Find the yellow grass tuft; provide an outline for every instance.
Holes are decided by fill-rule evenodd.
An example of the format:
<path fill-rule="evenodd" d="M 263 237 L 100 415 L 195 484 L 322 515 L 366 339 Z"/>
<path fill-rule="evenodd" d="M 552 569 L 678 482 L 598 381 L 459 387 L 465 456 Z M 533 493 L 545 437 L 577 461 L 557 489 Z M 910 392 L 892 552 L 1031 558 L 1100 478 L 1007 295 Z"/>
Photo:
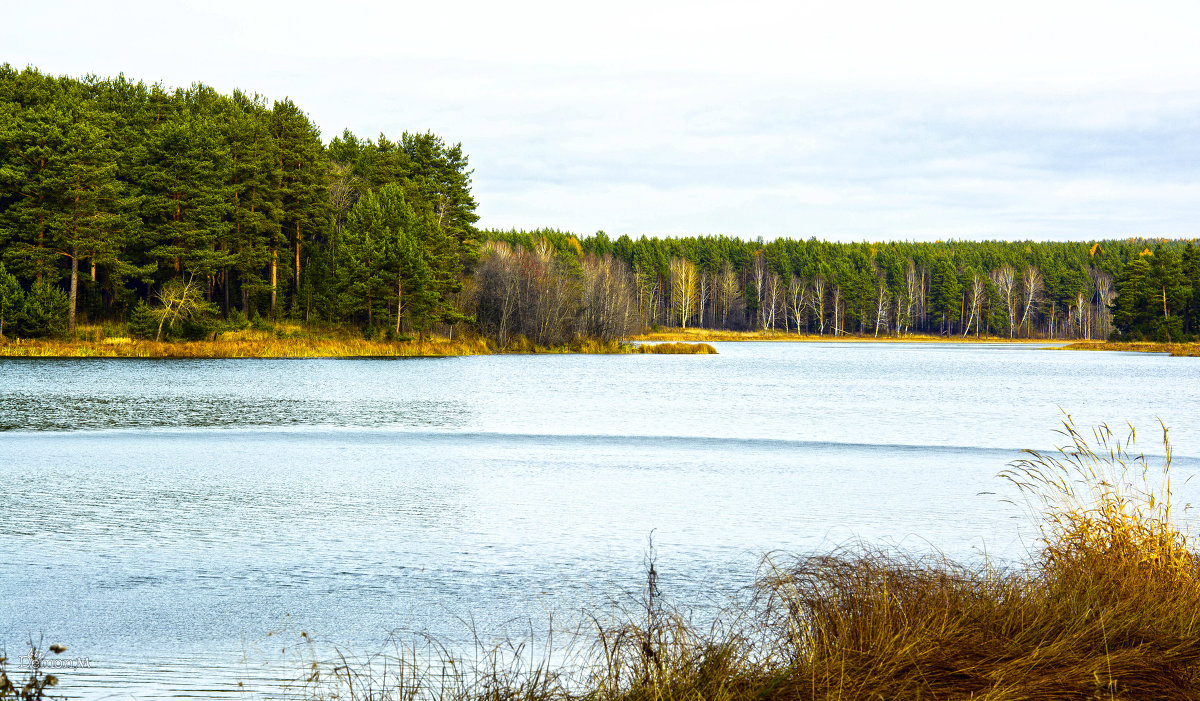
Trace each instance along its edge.
<path fill-rule="evenodd" d="M 1029 343 L 1045 344 L 1045 339 L 1010 339 L 1006 337 L 945 336 L 925 334 L 907 334 L 902 336 L 882 335 L 878 337 L 867 334 L 820 335 L 770 330 L 735 331 L 698 328 L 663 328 L 645 332 L 629 337 L 633 341 L 679 341 L 702 342 L 833 342 L 878 343 Z"/>
<path fill-rule="evenodd" d="M 1080 341 L 1061 347 L 1064 350 L 1107 351 L 1140 352 L 1149 353 L 1166 353 L 1173 356 L 1186 357 L 1195 357 L 1200 356 L 1200 343 L 1192 342 L 1171 344 L 1159 342 L 1133 341 Z"/>
<path fill-rule="evenodd" d="M 491 350 L 485 340 L 477 338 L 461 338 L 452 340 L 436 337 L 421 341 L 373 341 L 349 338 L 274 338 L 259 332 L 235 332 L 230 336 L 223 335 L 217 340 L 181 342 L 160 342 L 141 340 L 66 341 L 43 339 L 28 339 L 0 342 L 0 357 L 58 357 L 216 358 L 346 357 L 433 357 L 489 354 Z"/>
<path fill-rule="evenodd" d="M 691 343 L 675 342 L 671 343 L 643 344 L 637 347 L 637 352 L 651 354 L 717 354 L 717 350 L 711 345 L 707 343 Z"/>

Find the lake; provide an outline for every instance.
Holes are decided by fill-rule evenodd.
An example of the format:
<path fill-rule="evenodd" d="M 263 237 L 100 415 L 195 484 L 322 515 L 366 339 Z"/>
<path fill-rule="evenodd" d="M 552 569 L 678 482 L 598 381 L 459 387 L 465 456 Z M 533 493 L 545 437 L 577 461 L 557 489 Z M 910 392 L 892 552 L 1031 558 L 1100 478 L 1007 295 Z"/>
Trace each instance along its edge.
<path fill-rule="evenodd" d="M 973 561 L 1020 559 L 1035 547 L 1036 529 L 997 474 L 1025 448 L 1052 448 L 1065 410 L 1082 426 L 1135 424 L 1141 451 L 1162 454 L 1160 420 L 1170 427 L 1180 500 L 1196 501 L 1200 484 L 1182 482 L 1200 468 L 1200 359 L 1141 354 L 1071 352 L 1017 344 L 717 343 L 719 356 L 489 356 L 443 359 L 50 360 L 0 358 L 0 641 L 13 663 L 30 639 L 69 646 L 64 656 L 87 664 L 60 671 L 62 695 L 87 698 L 224 697 L 249 690 L 270 691 L 302 674 L 303 654 L 386 651 L 390 633 L 428 632 L 452 645 L 468 644 L 473 630 L 485 636 L 521 635 L 613 600 L 635 602 L 644 583 L 647 540 L 653 534 L 662 593 L 677 607 L 716 607 L 752 582 L 762 556 L 820 552 L 861 541 Z"/>

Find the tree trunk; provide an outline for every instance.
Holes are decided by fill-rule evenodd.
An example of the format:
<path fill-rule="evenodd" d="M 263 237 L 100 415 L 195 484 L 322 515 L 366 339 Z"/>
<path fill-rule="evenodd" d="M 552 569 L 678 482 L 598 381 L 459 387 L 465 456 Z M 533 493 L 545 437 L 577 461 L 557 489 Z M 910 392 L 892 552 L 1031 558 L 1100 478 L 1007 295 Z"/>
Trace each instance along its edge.
<path fill-rule="evenodd" d="M 71 275 L 69 299 L 68 330 L 69 335 L 74 336 L 76 325 L 76 312 L 78 280 L 78 262 L 77 249 L 72 249 L 71 264 Z"/>
<path fill-rule="evenodd" d="M 301 248 L 301 232 L 299 222 L 296 223 L 294 253 L 294 285 L 295 293 L 298 294 L 300 289 L 300 282 L 301 260 L 300 256 Z"/>
<path fill-rule="evenodd" d="M 270 296 L 270 304 L 273 317 L 276 306 L 277 296 L 277 276 L 278 252 L 276 248 L 272 246 L 271 253 L 270 278 L 271 291 Z"/>
<path fill-rule="evenodd" d="M 403 281 L 402 274 L 398 274 L 397 294 L 398 296 L 395 332 L 398 337 L 400 333 L 402 306 L 402 289 Z"/>
<path fill-rule="evenodd" d="M 1169 315 L 1167 301 L 1167 292 L 1164 285 L 1162 289 L 1162 296 L 1164 316 L 1164 328 L 1167 338 L 1167 343 L 1170 344 L 1172 343 L 1169 326 Z"/>

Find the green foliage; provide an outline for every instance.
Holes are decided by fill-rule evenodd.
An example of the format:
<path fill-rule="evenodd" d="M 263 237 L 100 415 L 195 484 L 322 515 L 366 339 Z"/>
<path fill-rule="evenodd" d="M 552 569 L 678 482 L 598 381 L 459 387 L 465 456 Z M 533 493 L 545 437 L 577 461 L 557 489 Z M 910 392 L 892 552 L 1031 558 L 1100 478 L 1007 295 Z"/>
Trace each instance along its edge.
<path fill-rule="evenodd" d="M 931 290 L 931 306 L 933 311 L 941 320 L 943 329 L 948 331 L 952 323 L 959 321 L 961 313 L 963 286 L 951 260 L 942 258 L 936 262 L 933 271 Z"/>
<path fill-rule="evenodd" d="M 44 279 L 36 280 L 26 297 L 17 327 L 20 336 L 32 338 L 39 337 L 60 337 L 66 334 L 69 301 L 66 292 Z"/>
<path fill-rule="evenodd" d="M 1188 308 L 1194 299 L 1193 292 L 1194 285 L 1200 285 L 1200 278 L 1189 279 L 1182 257 L 1172 249 L 1160 245 L 1154 252 L 1139 256 L 1128 262 L 1117 279 L 1117 297 L 1112 303 L 1114 338 L 1125 340 L 1146 340 L 1162 342 L 1176 342 L 1189 338 L 1184 332 L 1184 323 L 1194 311 Z"/>
<path fill-rule="evenodd" d="M 159 321 L 144 300 L 139 300 L 130 312 L 128 323 L 130 334 L 133 338 L 148 339 L 156 338 Z"/>
<path fill-rule="evenodd" d="M 4 338 L 4 329 L 5 323 L 12 325 L 16 320 L 23 305 L 23 292 L 17 278 L 6 270 L 2 262 L 0 264 L 0 338 Z"/>
<path fill-rule="evenodd" d="M 577 311 L 632 307 L 623 325 L 670 325 L 674 311 L 695 309 L 688 322 L 717 329 L 782 328 L 817 333 L 968 333 L 1091 338 L 1108 335 L 1177 341 L 1200 331 L 1200 252 L 1183 242 L 1137 239 L 1091 242 L 828 243 L 813 239 L 740 240 L 726 236 L 675 238 L 580 236 L 554 229 L 479 232 L 469 164 L 462 146 L 427 132 L 363 140 L 347 130 L 324 146 L 317 128 L 298 105 L 235 91 L 227 96 L 201 84 L 175 90 L 125 79 L 56 77 L 0 65 L 0 261 L 26 290 L 37 280 L 68 281 L 68 327 L 78 306 L 94 321 L 119 317 L 171 281 L 193 276 L 205 302 L 218 305 L 223 316 L 320 319 L 422 335 L 476 319 L 481 239 L 553 256 L 562 282 L 530 289 L 557 319 L 577 296 L 579 263 L 611 256 L 631 283 L 607 286 L 610 305 L 589 297 Z M 697 272 L 694 306 L 671 286 L 671 260 L 690 262 Z M 0 301 L 0 333 L 12 328 L 20 302 L 18 293 Z M 574 320 L 557 320 L 555 328 L 571 328 Z M 191 323 L 189 336 L 209 332 Z M 1012 280 L 1000 286 L 1004 269 Z"/>

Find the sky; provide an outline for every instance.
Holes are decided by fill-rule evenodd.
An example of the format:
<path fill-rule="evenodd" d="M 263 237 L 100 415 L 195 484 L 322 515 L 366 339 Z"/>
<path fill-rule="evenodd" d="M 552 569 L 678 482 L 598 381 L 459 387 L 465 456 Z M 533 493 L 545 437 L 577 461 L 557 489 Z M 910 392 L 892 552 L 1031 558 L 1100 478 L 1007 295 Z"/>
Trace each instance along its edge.
<path fill-rule="evenodd" d="M 1200 2 L 927 2 L 533 2 L 161 2 L 44 2 L 6 2 L 0 29 L 0 62 L 59 75 L 114 75 L 184 87 L 199 81 L 227 93 L 237 88 L 273 99 L 291 98 L 331 138 L 348 128 L 361 137 L 431 131 L 468 153 L 482 228 L 554 228 L 580 233 L 809 238 L 843 241 L 982 239 L 1086 240 L 1135 236 L 1197 237 L 1200 231 Z"/>

